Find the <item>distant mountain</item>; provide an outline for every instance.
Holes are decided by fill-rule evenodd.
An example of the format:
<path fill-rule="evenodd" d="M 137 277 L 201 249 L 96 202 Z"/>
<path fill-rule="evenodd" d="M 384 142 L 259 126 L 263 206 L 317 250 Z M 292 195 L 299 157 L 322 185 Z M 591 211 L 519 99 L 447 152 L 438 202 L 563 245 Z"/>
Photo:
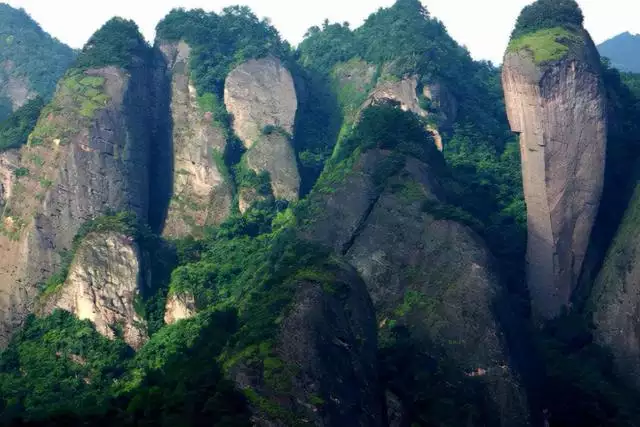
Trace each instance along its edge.
<path fill-rule="evenodd" d="M 25 104 L 27 100 L 31 99 L 38 95 L 46 98 L 50 97 L 54 90 L 57 82 L 67 69 L 76 55 L 71 48 L 54 38 L 46 32 L 22 9 L 16 9 L 0 2 L 0 120 L 4 119 L 8 114 Z"/>
<path fill-rule="evenodd" d="M 626 32 L 614 37 L 604 42 L 597 47 L 601 55 L 610 59 L 612 65 L 622 71 L 640 73 L 640 34 L 633 34 Z"/>

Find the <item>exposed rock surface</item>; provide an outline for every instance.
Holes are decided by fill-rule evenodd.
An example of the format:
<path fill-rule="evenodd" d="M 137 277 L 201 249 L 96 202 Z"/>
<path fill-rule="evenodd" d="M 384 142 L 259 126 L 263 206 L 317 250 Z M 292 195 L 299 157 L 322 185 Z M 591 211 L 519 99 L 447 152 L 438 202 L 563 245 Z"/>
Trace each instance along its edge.
<path fill-rule="evenodd" d="M 192 79 L 189 65 L 191 49 L 185 42 L 178 43 L 161 43 L 160 48 L 167 63 L 167 69 L 171 82 L 171 113 L 173 124 L 173 183 L 172 198 L 164 230 L 165 235 L 173 237 L 184 236 L 199 231 L 196 229 L 208 225 L 218 225 L 230 215 L 233 199 L 231 186 L 220 169 L 226 144 L 226 137 L 219 125 L 214 124 L 213 112 L 203 110 L 198 103 L 198 94 Z M 221 161 L 216 163 L 216 158 Z"/>
<path fill-rule="evenodd" d="M 290 140 L 293 130 L 297 108 L 297 98 L 293 79 L 290 73 L 276 57 L 249 60 L 231 71 L 225 81 L 224 99 L 227 110 L 233 117 L 233 129 L 247 149 L 246 158 L 248 167 L 258 173 L 265 171 L 270 174 L 273 193 L 276 198 L 292 201 L 297 200 L 300 187 L 300 180 L 295 153 Z"/>
<path fill-rule="evenodd" d="M 92 233 L 84 238 L 76 253 L 65 284 L 46 303 L 44 310 L 47 314 L 56 309 L 62 309 L 71 312 L 81 320 L 88 319 L 93 323 L 99 333 L 111 339 L 115 338 L 118 329 L 122 329 L 122 337 L 132 348 L 139 349 L 148 339 L 144 320 L 135 312 L 135 303 L 142 280 L 141 271 L 141 254 L 138 246 L 132 238 L 115 232 Z"/>
<path fill-rule="evenodd" d="M 426 110 L 421 106 L 418 96 L 418 76 L 411 76 L 401 80 L 395 79 L 389 79 L 379 82 L 375 88 L 371 93 L 362 108 L 365 108 L 373 104 L 389 101 L 398 103 L 400 107 L 403 111 L 409 111 L 423 118 L 430 117 L 433 113 Z M 454 98 L 442 84 L 434 84 L 422 86 L 422 96 L 432 102 L 433 107 L 444 112 L 445 124 L 450 125 L 457 114 L 457 104 Z M 443 151 L 443 142 L 442 137 L 437 127 L 433 125 L 428 125 L 428 130 L 433 136 L 439 150 Z"/>
<path fill-rule="evenodd" d="M 508 115 L 512 130 L 520 134 L 524 188 L 528 214 L 527 279 L 535 313 L 543 318 L 555 317 L 568 305 L 579 276 L 600 201 L 604 178 L 606 139 L 605 93 L 601 77 L 599 56 L 588 34 L 584 30 L 581 35 L 583 42 L 581 46 L 571 46 L 570 52 L 562 59 L 547 63 L 537 64 L 529 50 L 508 51 L 505 57 L 502 76 Z"/>
<path fill-rule="evenodd" d="M 226 79 L 224 95 L 227 110 L 233 117 L 233 129 L 248 150 L 261 139 L 264 128 L 269 125 L 282 128 L 286 132 L 292 135 L 297 107 L 297 98 L 293 79 L 290 73 L 277 58 L 268 57 L 260 59 L 253 59 L 242 64 L 230 72 Z"/>
<path fill-rule="evenodd" d="M 300 178 L 296 162 L 296 157 L 295 152 L 288 137 L 277 132 L 275 132 L 269 135 L 265 135 L 257 142 L 253 146 L 246 154 L 246 161 L 249 168 L 255 171 L 265 171 L 269 172 L 273 194 L 278 199 L 293 201 L 298 199 L 300 184 Z"/>
<path fill-rule="evenodd" d="M 27 78 L 18 76 L 15 71 L 15 64 L 11 61 L 6 61 L 0 65 L 0 97 L 4 97 L 10 100 L 14 111 L 23 106 L 28 101 L 37 96 L 37 93 L 31 89 Z"/>
<path fill-rule="evenodd" d="M 595 326 L 595 335 L 598 342 L 612 350 L 619 376 L 640 390 L 640 238 L 640 184 L 627 211 L 624 219 L 593 288 L 589 302 Z"/>
<path fill-rule="evenodd" d="M 278 402 L 282 409 L 290 413 L 291 419 L 288 423 L 282 420 L 275 421 L 259 408 L 255 408 L 254 424 L 258 426 L 288 426 L 303 420 L 309 425 L 320 426 L 350 426 L 373 427 L 387 425 L 382 410 L 383 395 L 377 377 L 375 316 L 365 285 L 352 268 L 347 266 L 333 266 L 325 273 L 333 276 L 331 280 L 324 283 L 314 279 L 298 278 L 295 283 L 296 292 L 286 318 L 282 322 L 274 351 L 280 367 L 285 370 L 275 377 L 273 370 L 262 375 L 247 368 L 236 371 L 235 379 L 240 388 L 250 386 L 264 397 Z M 284 397 L 277 390 L 288 382 L 292 385 Z"/>
<path fill-rule="evenodd" d="M 87 70 L 62 82 L 50 106 L 44 110 L 30 142 L 19 151 L 17 166 L 27 173 L 14 179 L 10 190 L 4 188 L 4 193 L 12 196 L 5 200 L 2 222 L 6 225 L 0 238 L 0 252 L 10 255 L 0 259 L 0 285 L 3 297 L 0 308 L 0 345 L 4 344 L 11 331 L 20 325 L 30 309 L 37 290 L 37 283 L 43 282 L 55 272 L 60 263 L 60 253 L 71 248 L 72 240 L 83 223 L 107 212 L 130 211 L 145 221 L 148 213 L 149 175 L 149 142 L 147 114 L 149 105 L 147 72 L 143 66 L 127 72 L 114 67 Z M 79 86 L 97 102 L 93 104 L 78 101 Z M 78 85 L 79 80 L 96 87 Z"/>
<path fill-rule="evenodd" d="M 164 322 L 169 325 L 181 320 L 191 318 L 197 314 L 195 302 L 193 295 L 187 294 L 171 294 L 167 299 L 165 307 Z"/>
<path fill-rule="evenodd" d="M 371 150 L 362 154 L 350 173 L 330 194 L 311 194 L 317 206 L 312 210 L 316 216 L 305 226 L 303 233 L 308 238 L 333 247 L 336 252 L 344 254 L 364 279 L 375 306 L 381 337 L 385 337 L 395 325 L 406 325 L 413 343 L 421 353 L 434 355 L 440 363 L 453 364 L 459 376 L 481 384 L 491 405 L 490 411 L 495 417 L 495 425 L 518 426 L 529 424 L 526 394 L 511 366 L 505 345 L 503 329 L 494 312 L 494 305 L 501 297 L 498 283 L 491 266 L 491 256 L 482 241 L 468 227 L 451 220 L 437 220 L 423 207 L 426 199 L 437 201 L 440 191 L 437 178 L 427 165 L 413 158 L 407 158 L 402 169 L 381 186 L 374 176 L 391 153 L 379 150 Z"/>
<path fill-rule="evenodd" d="M 0 206 L 4 206 L 11 196 L 15 179 L 15 172 L 19 165 L 19 150 L 13 149 L 0 153 Z"/>

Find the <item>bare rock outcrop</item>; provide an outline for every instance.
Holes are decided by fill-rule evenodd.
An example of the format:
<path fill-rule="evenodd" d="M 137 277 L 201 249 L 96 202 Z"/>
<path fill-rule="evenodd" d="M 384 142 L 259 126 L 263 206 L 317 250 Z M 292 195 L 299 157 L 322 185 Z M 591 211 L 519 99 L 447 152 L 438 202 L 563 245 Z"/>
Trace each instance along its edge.
<path fill-rule="evenodd" d="M 38 284 L 46 281 L 60 267 L 62 251 L 71 249 L 73 239 L 83 223 L 109 212 L 130 211 L 146 222 L 149 207 L 148 196 L 149 138 L 146 113 L 149 109 L 148 76 L 144 66 L 132 68 L 128 71 L 111 66 L 97 69 L 70 72 L 61 83 L 50 105 L 45 108 L 27 145 L 21 148 L 10 163 L 15 169 L 10 188 L 4 188 L 3 210 L 0 238 L 0 252 L 8 255 L 0 259 L 0 292 L 3 296 L 0 308 L 0 346 L 5 343 L 11 332 L 19 327 L 32 307 Z"/>
<path fill-rule="evenodd" d="M 409 111 L 423 118 L 431 117 L 433 113 L 423 108 L 418 97 L 419 91 L 418 76 L 412 76 L 401 79 L 387 79 L 379 82 L 369 96 L 362 108 L 366 108 L 371 105 L 389 101 L 398 103 L 400 108 L 404 111 Z M 422 85 L 421 95 L 426 99 L 430 101 L 434 108 L 442 111 L 445 118 L 445 125 L 449 125 L 454 121 L 457 114 L 457 103 L 453 97 L 443 84 L 437 83 L 432 85 Z M 426 127 L 434 138 L 437 147 L 441 152 L 443 149 L 443 140 L 437 126 L 430 124 Z"/>
<path fill-rule="evenodd" d="M 227 110 L 233 117 L 233 127 L 236 134 L 242 141 L 247 149 L 262 138 L 263 130 L 267 125 L 281 128 L 289 134 L 293 134 L 294 123 L 297 110 L 297 98 L 293 79 L 290 73 L 284 66 L 279 59 L 272 57 L 259 59 L 253 59 L 242 64 L 230 72 L 226 79 L 224 95 Z"/>
<path fill-rule="evenodd" d="M 139 349 L 148 339 L 144 319 L 134 311 L 142 280 L 141 255 L 140 249 L 131 237 L 115 232 L 91 233 L 84 238 L 75 255 L 66 281 L 45 303 L 44 312 L 48 314 L 55 309 L 67 310 L 82 320 L 87 319 L 93 323 L 100 334 L 112 339 L 121 331 L 123 339 L 134 349 Z"/>
<path fill-rule="evenodd" d="M 640 389 L 640 243 L 638 237 L 640 233 L 640 185 L 637 185 L 635 197 L 631 202 L 615 239 L 609 250 L 607 257 L 593 287 L 589 302 L 595 328 L 594 334 L 598 343 L 611 350 L 619 376 L 637 389 Z"/>
<path fill-rule="evenodd" d="M 233 117 L 233 128 L 236 134 L 242 141 L 247 150 L 246 159 L 247 166 L 257 173 L 268 172 L 271 179 L 273 195 L 277 198 L 292 201 L 299 199 L 300 179 L 295 153 L 291 144 L 298 103 L 293 79 L 291 74 L 277 58 L 268 57 L 247 61 L 230 72 L 226 79 L 224 93 L 224 100 L 227 110 Z"/>
<path fill-rule="evenodd" d="M 171 83 L 171 102 L 170 107 L 173 126 L 173 184 L 172 197 L 164 228 L 164 235 L 178 237 L 196 233 L 203 227 L 209 225 L 219 225 L 230 215 L 233 198 L 231 184 L 225 177 L 222 160 L 226 145 L 226 137 L 220 125 L 214 123 L 213 112 L 205 110 L 198 102 L 199 95 L 192 80 L 190 66 L 191 48 L 184 42 L 177 43 L 160 43 L 160 49 L 167 63 L 167 70 Z"/>
<path fill-rule="evenodd" d="M 37 93 L 31 89 L 28 79 L 25 77 L 18 75 L 15 70 L 15 65 L 13 61 L 7 60 L 0 64 L 0 97 L 4 97 L 10 100 L 14 111 L 20 108 L 30 100 L 37 96 Z"/>
<path fill-rule="evenodd" d="M 351 266 L 334 264 L 325 266 L 319 275 L 312 274 L 307 278 L 302 272 L 291 284 L 296 291 L 286 316 L 280 324 L 279 332 L 269 357 L 262 368 L 255 366 L 240 366 L 232 369 L 232 376 L 240 389 L 250 388 L 263 398 L 252 403 L 270 401 L 279 406 L 277 413 L 283 415 L 274 420 L 273 413 L 258 403 L 254 409 L 253 425 L 264 427 L 287 427 L 303 420 L 309 425 L 330 427 L 335 426 L 374 427 L 387 425 L 382 409 L 383 396 L 378 379 L 376 351 L 377 347 L 375 315 L 365 285 Z"/>
<path fill-rule="evenodd" d="M 528 213 L 527 280 L 535 313 L 542 318 L 555 318 L 569 304 L 579 276 L 600 202 L 604 178 L 606 143 L 606 97 L 602 81 L 598 53 L 586 31 L 580 30 L 567 42 L 566 53 L 559 49 L 558 59 L 542 62 L 531 48 L 509 48 L 505 56 L 502 76 L 508 116 L 512 130 L 520 135 L 524 189 Z"/>
<path fill-rule="evenodd" d="M 165 307 L 164 322 L 169 325 L 181 320 L 191 318 L 197 314 L 195 299 L 193 295 L 184 293 L 173 293 L 168 296 Z"/>
<path fill-rule="evenodd" d="M 498 281 L 493 271 L 491 255 L 481 239 L 468 227 L 453 220 L 435 218 L 429 211 L 429 203 L 438 204 L 441 191 L 435 171 L 428 164 L 408 156 L 398 171 L 381 184 L 378 171 L 387 169 L 394 152 L 372 149 L 362 154 L 342 182 L 327 194 L 312 193 L 310 199 L 314 216 L 304 223 L 301 234 L 309 239 L 332 247 L 355 267 L 365 282 L 374 304 L 383 348 L 392 344 L 395 328 L 404 326 L 416 353 L 434 355 L 438 364 L 449 365 L 461 381 L 475 381 L 490 404 L 491 425 L 514 426 L 528 425 L 529 420 L 526 394 L 513 367 L 506 347 L 504 329 L 493 308 L 502 297 Z M 418 375 L 426 369 L 417 362 L 394 368 L 409 375 Z M 392 390 L 409 401 L 416 390 Z M 434 386 L 423 384 L 419 387 Z"/>

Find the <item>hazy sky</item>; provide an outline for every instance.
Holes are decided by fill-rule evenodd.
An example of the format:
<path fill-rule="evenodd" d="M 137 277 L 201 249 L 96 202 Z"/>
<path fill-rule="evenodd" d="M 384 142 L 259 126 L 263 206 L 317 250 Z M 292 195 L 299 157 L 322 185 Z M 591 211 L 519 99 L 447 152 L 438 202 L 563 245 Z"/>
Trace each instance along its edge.
<path fill-rule="evenodd" d="M 321 23 L 325 18 L 337 22 L 349 21 L 354 27 L 360 25 L 364 18 L 379 8 L 393 4 L 395 0 L 4 0 L 11 5 L 26 9 L 45 30 L 73 47 L 81 47 L 95 30 L 111 17 L 116 15 L 135 20 L 148 40 L 153 40 L 155 25 L 173 7 L 201 8 L 218 12 L 227 5 L 246 4 L 260 17 L 269 17 L 283 37 L 295 45 L 301 40 L 307 28 Z M 500 63 L 511 30 L 521 9 L 533 0 L 422 0 L 432 14 L 444 22 L 452 36 L 460 43 L 467 46 L 476 59 L 489 59 Z M 586 25 L 597 44 L 623 31 L 640 33 L 640 2 L 636 0 L 578 0 L 582 7 L 586 18 Z"/>

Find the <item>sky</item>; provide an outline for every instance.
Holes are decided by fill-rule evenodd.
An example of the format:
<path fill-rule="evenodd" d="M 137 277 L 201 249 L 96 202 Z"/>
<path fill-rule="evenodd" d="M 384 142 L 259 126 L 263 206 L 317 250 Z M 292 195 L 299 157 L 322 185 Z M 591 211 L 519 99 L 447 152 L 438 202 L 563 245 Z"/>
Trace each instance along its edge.
<path fill-rule="evenodd" d="M 351 22 L 352 28 L 361 24 L 368 15 L 381 7 L 391 6 L 395 0 L 66 0 L 3 0 L 10 5 L 23 8 L 48 32 L 60 40 L 75 48 L 80 48 L 101 25 L 115 15 L 134 20 L 148 40 L 153 40 L 155 25 L 174 7 L 197 8 L 218 12 L 225 6 L 239 4 L 250 6 L 259 17 L 268 17 L 284 38 L 294 45 L 300 42 L 309 27 L 319 24 L 326 18 L 333 22 Z M 512 29 L 520 10 L 533 0 L 421 0 L 431 13 L 445 24 L 453 38 L 467 47 L 475 59 L 485 59 L 500 63 Z M 585 25 L 597 44 L 625 31 L 640 33 L 640 2 L 636 0 L 578 0 L 585 15 Z"/>

